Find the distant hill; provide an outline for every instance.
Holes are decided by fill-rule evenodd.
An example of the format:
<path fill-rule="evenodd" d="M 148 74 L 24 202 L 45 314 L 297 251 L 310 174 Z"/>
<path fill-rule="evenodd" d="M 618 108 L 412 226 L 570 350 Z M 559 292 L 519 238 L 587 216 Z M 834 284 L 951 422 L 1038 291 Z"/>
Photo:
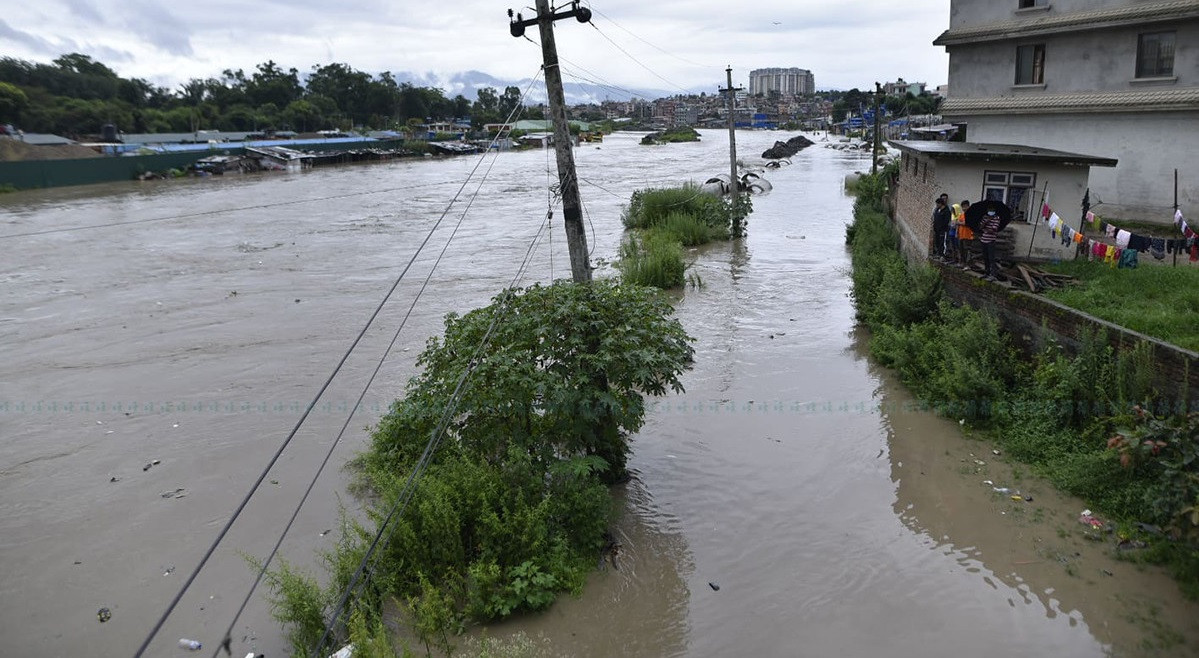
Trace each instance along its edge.
<path fill-rule="evenodd" d="M 472 101 L 476 100 L 478 90 L 487 86 L 501 91 L 508 86 L 515 86 L 523 90 L 529 85 L 530 79 L 514 80 L 505 80 L 477 70 L 471 70 L 446 76 L 430 73 L 403 72 L 396 74 L 396 79 L 418 86 L 441 88 L 450 99 L 459 94 Z M 617 101 L 626 101 L 636 97 L 648 100 L 667 97 L 682 92 L 648 88 L 610 87 L 590 83 L 573 81 L 567 75 L 564 79 L 564 94 L 568 104 L 599 103 L 606 100 Z M 529 93 L 532 103 L 546 102 L 544 82 L 540 81 Z M 711 89 L 701 88 L 689 90 L 690 93 L 715 92 L 715 82 Z"/>

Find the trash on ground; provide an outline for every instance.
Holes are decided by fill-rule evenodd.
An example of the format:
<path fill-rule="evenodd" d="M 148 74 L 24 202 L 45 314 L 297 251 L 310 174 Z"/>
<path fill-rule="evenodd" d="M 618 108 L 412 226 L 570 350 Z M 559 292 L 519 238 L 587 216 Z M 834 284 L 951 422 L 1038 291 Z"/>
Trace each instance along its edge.
<path fill-rule="evenodd" d="M 1011 500 L 1019 502 L 1024 502 L 1024 497 L 1018 494 L 1015 494 L 1010 496 Z"/>
<path fill-rule="evenodd" d="M 1102 528 L 1106 525 L 1102 521 L 1095 517 L 1089 509 L 1087 509 L 1082 511 L 1079 517 L 1079 522 L 1085 525 L 1088 525 L 1094 528 Z"/>
<path fill-rule="evenodd" d="M 120 482 L 120 478 L 114 476 L 110 478 L 110 483 Z"/>
<path fill-rule="evenodd" d="M 186 496 L 186 492 L 184 488 L 178 488 L 175 490 L 161 493 L 160 496 L 163 498 L 182 498 Z"/>
<path fill-rule="evenodd" d="M 720 586 L 714 582 L 710 582 L 708 583 L 712 590 L 716 591 L 720 591 Z"/>
<path fill-rule="evenodd" d="M 1001 451 L 997 449 L 994 449 L 990 452 L 992 452 L 992 454 L 997 456 L 1001 455 Z"/>
<path fill-rule="evenodd" d="M 98 610 L 97 615 L 99 622 L 102 623 L 109 621 L 111 618 L 111 612 L 108 607 L 103 607 Z"/>
<path fill-rule="evenodd" d="M 336 652 L 330 655 L 329 658 L 352 658 L 354 648 L 353 644 L 348 644 Z"/>
<path fill-rule="evenodd" d="M 200 641 L 185 638 L 181 638 L 178 643 L 178 647 L 194 651 L 201 649 L 202 645 Z"/>
<path fill-rule="evenodd" d="M 1006 487 L 993 487 L 993 491 L 997 493 L 1006 494 L 1010 492 L 1010 489 Z"/>
<path fill-rule="evenodd" d="M 171 575 L 174 571 L 176 566 L 172 565 L 171 565 L 164 570 L 163 576 L 167 576 Z"/>

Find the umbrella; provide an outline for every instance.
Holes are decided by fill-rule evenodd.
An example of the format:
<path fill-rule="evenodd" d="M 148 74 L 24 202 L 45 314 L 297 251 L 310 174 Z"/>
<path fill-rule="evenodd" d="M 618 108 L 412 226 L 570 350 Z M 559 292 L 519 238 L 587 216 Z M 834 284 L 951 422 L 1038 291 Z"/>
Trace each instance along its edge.
<path fill-rule="evenodd" d="M 965 213 L 965 222 L 967 226 L 976 231 L 981 231 L 980 225 L 984 216 L 991 210 L 994 210 L 1000 219 L 1000 223 L 999 230 L 1002 230 L 1012 220 L 1012 214 L 1010 209 L 1007 205 L 1000 201 L 991 199 L 985 199 L 971 204 Z"/>

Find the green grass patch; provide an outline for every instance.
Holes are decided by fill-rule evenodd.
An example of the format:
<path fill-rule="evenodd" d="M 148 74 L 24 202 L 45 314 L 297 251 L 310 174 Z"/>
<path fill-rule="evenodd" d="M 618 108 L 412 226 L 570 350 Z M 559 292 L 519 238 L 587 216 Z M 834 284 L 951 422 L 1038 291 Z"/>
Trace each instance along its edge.
<path fill-rule="evenodd" d="M 1117 269 L 1101 263 L 1085 261 L 1070 261 L 1051 266 L 1050 269 L 1078 277 L 1081 283 L 1061 290 L 1047 291 L 1046 296 L 1068 306 L 1117 324 L 1191 350 L 1199 350 L 1199 323 L 1194 321 L 1199 311 L 1199 267 L 1144 266 L 1133 269 Z"/>
<path fill-rule="evenodd" d="M 654 227 L 650 229 L 629 234 L 622 243 L 617 266 L 625 282 L 635 285 L 655 287 L 661 289 L 669 289 L 683 287 L 685 280 L 685 264 L 683 258 L 683 249 L 675 234 L 663 228 Z"/>

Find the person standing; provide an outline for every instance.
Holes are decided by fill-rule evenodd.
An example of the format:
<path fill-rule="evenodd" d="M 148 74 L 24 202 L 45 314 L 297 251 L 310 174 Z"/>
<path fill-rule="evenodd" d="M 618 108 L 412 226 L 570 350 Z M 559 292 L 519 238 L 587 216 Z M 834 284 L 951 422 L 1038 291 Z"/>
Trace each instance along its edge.
<path fill-rule="evenodd" d="M 984 278 L 989 281 L 995 281 L 998 273 L 998 266 L 995 255 L 997 237 L 1000 227 L 1000 219 L 995 210 L 991 209 L 984 216 L 980 224 L 980 232 L 979 241 L 983 251 L 986 273 Z"/>
<path fill-rule="evenodd" d="M 968 200 L 963 200 L 961 203 L 955 206 L 958 210 L 954 218 L 957 229 L 958 253 L 957 255 L 959 264 L 963 269 L 968 269 L 969 260 L 971 248 L 974 240 L 974 231 L 965 222 L 965 211 L 968 210 L 971 204 Z"/>
<path fill-rule="evenodd" d="M 946 198 L 942 197 L 936 200 L 935 207 L 932 218 L 933 232 L 933 254 L 935 259 L 939 260 L 943 260 L 945 256 L 946 243 L 946 239 L 952 217 L 950 209 L 948 208 Z"/>

